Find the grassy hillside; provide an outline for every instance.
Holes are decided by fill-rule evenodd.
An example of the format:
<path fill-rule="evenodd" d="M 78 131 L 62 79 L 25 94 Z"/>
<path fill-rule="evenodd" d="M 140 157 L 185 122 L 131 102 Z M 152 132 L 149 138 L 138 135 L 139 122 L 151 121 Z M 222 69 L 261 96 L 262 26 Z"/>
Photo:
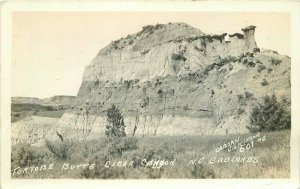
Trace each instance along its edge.
<path fill-rule="evenodd" d="M 25 146 L 20 144 L 12 146 L 12 178 L 95 178 L 99 179 L 116 178 L 206 178 L 285 178 L 289 177 L 290 171 L 290 149 L 289 145 L 290 139 L 290 130 L 267 133 L 220 136 L 203 136 L 199 137 L 187 136 L 172 136 L 158 137 L 136 138 L 127 137 L 110 141 L 104 138 L 99 138 L 99 140 L 84 142 L 65 140 L 62 143 L 60 140 L 48 142 L 48 148 L 44 147 Z M 228 148 L 221 149 L 221 146 L 238 140 L 241 144 L 247 140 L 246 145 L 229 151 Z M 164 161 L 163 165 L 159 163 L 155 166 L 151 160 L 155 161 L 159 160 Z M 146 161 L 149 165 L 144 165 Z M 164 164 L 168 161 L 168 165 Z M 84 168 L 84 164 L 88 164 Z"/>
<path fill-rule="evenodd" d="M 56 118 L 60 118 L 64 113 L 70 106 L 68 105 L 49 106 L 37 104 L 27 103 L 12 103 L 11 106 L 11 123 L 13 123 L 21 120 L 27 117 L 34 115 L 34 116 L 49 117 Z"/>
<path fill-rule="evenodd" d="M 45 117 L 60 118 L 65 111 L 71 107 L 71 101 L 76 98 L 73 96 L 66 96 L 60 95 L 62 96 L 55 96 L 48 98 L 42 99 L 31 97 L 12 97 L 11 100 L 11 122 L 13 123 L 23 119 L 32 115 Z"/>

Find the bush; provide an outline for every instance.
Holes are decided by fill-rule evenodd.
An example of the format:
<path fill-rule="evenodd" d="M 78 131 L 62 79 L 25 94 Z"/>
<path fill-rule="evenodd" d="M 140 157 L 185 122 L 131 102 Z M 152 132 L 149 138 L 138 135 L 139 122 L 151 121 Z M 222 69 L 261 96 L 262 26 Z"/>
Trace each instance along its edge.
<path fill-rule="evenodd" d="M 163 24 L 159 24 L 157 23 L 154 27 L 154 29 L 159 29 L 163 27 Z"/>
<path fill-rule="evenodd" d="M 244 113 L 245 111 L 246 110 L 242 108 L 238 108 L 237 110 L 237 114 L 240 115 Z"/>
<path fill-rule="evenodd" d="M 269 84 L 267 80 L 265 79 L 263 79 L 263 81 L 261 83 L 262 86 L 265 86 Z"/>
<path fill-rule="evenodd" d="M 82 170 L 81 169 L 80 176 L 81 178 L 90 179 L 111 179 L 124 178 L 125 176 L 124 168 L 122 169 L 118 167 L 107 168 L 103 166 L 95 166 L 95 168 L 93 169 L 86 168 Z"/>
<path fill-rule="evenodd" d="M 282 61 L 278 59 L 274 58 L 273 59 L 272 57 L 271 62 L 273 65 L 277 65 L 281 63 Z"/>
<path fill-rule="evenodd" d="M 262 64 L 261 60 L 258 59 L 254 62 L 257 64 Z"/>
<path fill-rule="evenodd" d="M 157 92 L 157 93 L 159 96 L 159 98 L 163 98 L 163 93 L 162 89 L 159 89 Z"/>
<path fill-rule="evenodd" d="M 189 109 L 189 108 L 188 104 L 187 104 L 183 106 L 184 111 L 188 111 Z"/>
<path fill-rule="evenodd" d="M 262 71 L 266 69 L 266 66 L 264 65 L 258 65 L 258 72 L 261 73 L 261 71 Z"/>
<path fill-rule="evenodd" d="M 106 139 L 106 148 L 107 154 L 111 155 L 112 156 L 120 156 L 126 151 L 134 150 L 138 148 L 137 144 L 138 142 L 138 140 L 136 138 L 132 137 L 121 137 L 123 138 L 117 137 L 112 137 L 114 138 L 110 138 Z"/>
<path fill-rule="evenodd" d="M 112 107 L 108 109 L 107 114 L 107 119 L 108 125 L 107 123 L 106 128 L 105 135 L 108 137 L 122 137 L 126 136 L 125 129 L 126 125 L 125 127 L 124 119 L 119 109 L 114 105 L 112 105 Z"/>
<path fill-rule="evenodd" d="M 21 145 L 21 146 L 16 148 L 11 151 L 13 152 L 12 154 L 11 161 L 12 167 L 16 168 L 17 167 L 24 167 L 32 165 L 36 158 L 34 152 L 30 149 L 29 145 Z"/>
<path fill-rule="evenodd" d="M 220 60 L 217 64 L 217 65 L 221 67 L 222 66 L 223 66 L 228 63 L 233 62 L 235 61 L 234 57 L 229 56 L 221 59 Z"/>
<path fill-rule="evenodd" d="M 162 83 L 158 77 L 156 80 L 155 78 L 155 86 L 158 86 L 162 84 Z"/>
<path fill-rule="evenodd" d="M 130 44 L 128 45 L 130 45 L 134 43 L 134 40 L 132 39 L 130 39 L 128 43 Z"/>
<path fill-rule="evenodd" d="M 125 79 L 124 84 L 127 90 L 133 85 L 134 81 L 135 80 L 126 80 Z"/>
<path fill-rule="evenodd" d="M 72 141 L 68 140 L 58 141 L 52 142 L 48 140 L 46 140 L 46 146 L 50 152 L 54 154 L 57 158 L 64 160 L 70 159 L 71 156 L 74 151 L 74 143 Z"/>
<path fill-rule="evenodd" d="M 265 96 L 262 103 L 258 103 L 252 110 L 250 116 L 250 126 L 246 127 L 252 132 L 271 131 L 287 129 L 290 129 L 291 123 L 291 118 L 290 111 L 286 110 L 284 103 L 282 103 L 278 102 L 276 97 L 274 94 L 271 96 Z"/>
<path fill-rule="evenodd" d="M 260 48 L 253 48 L 253 53 L 260 52 Z"/>
<path fill-rule="evenodd" d="M 186 61 L 186 59 L 183 55 L 179 54 L 172 54 L 171 59 L 173 60 L 177 60 L 175 61 L 180 60 Z"/>
<path fill-rule="evenodd" d="M 250 67 L 255 67 L 257 65 L 253 62 L 248 62 L 247 66 Z"/>
<path fill-rule="evenodd" d="M 213 178 L 217 177 L 214 175 L 216 175 L 215 171 L 211 168 L 208 167 L 210 166 L 205 166 L 201 164 L 199 165 L 194 164 L 192 171 L 191 169 L 191 173 L 194 179 L 195 178 L 200 178 L 202 179 Z"/>
<path fill-rule="evenodd" d="M 204 68 L 203 75 L 208 75 L 209 72 L 214 69 L 215 65 L 216 64 L 212 64 L 208 65 L 205 69 Z"/>
<path fill-rule="evenodd" d="M 272 68 L 267 68 L 268 73 L 270 73 L 274 70 Z"/>
<path fill-rule="evenodd" d="M 237 94 L 238 102 L 242 102 L 244 100 L 244 96 L 241 94 L 239 94 L 238 96 Z"/>
<path fill-rule="evenodd" d="M 143 108 L 149 105 L 150 98 L 149 97 L 145 97 L 147 98 L 144 98 L 140 105 L 141 108 Z"/>
<path fill-rule="evenodd" d="M 246 91 L 245 92 L 245 98 L 248 99 L 253 99 L 253 95 L 254 97 L 253 93 Z"/>
<path fill-rule="evenodd" d="M 107 168 L 104 166 L 98 166 L 104 163 L 103 162 L 109 161 L 111 157 L 106 156 L 108 155 L 100 154 L 96 154 L 88 161 L 90 164 L 93 163 L 95 164 L 94 169 L 89 169 L 89 167 L 87 167 L 81 170 L 80 173 L 79 172 L 81 178 L 92 179 L 110 179 L 125 178 L 125 169 L 120 167 L 113 167 Z"/>
<path fill-rule="evenodd" d="M 146 25 L 148 26 L 144 26 L 142 30 L 143 32 L 147 32 L 153 30 L 154 28 L 154 26 L 152 25 Z"/>

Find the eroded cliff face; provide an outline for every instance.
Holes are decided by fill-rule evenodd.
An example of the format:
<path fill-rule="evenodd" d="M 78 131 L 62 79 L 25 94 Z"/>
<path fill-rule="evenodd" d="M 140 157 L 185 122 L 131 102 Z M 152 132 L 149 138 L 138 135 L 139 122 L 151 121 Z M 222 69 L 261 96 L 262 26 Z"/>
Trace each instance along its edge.
<path fill-rule="evenodd" d="M 230 38 L 229 41 L 225 41 L 226 33 L 218 35 L 211 35 L 205 34 L 199 30 L 183 23 L 177 23 L 164 25 L 148 26 L 144 27 L 140 32 L 112 42 L 108 46 L 101 50 L 91 63 L 85 69 L 83 79 L 83 86 L 85 82 L 104 81 L 117 82 L 121 80 L 129 80 L 138 79 L 143 82 L 158 77 L 162 77 L 167 75 L 178 76 L 182 74 L 182 70 L 187 68 L 192 72 L 202 69 L 207 65 L 214 63 L 218 59 L 228 56 L 238 56 L 246 52 L 251 52 L 257 47 L 254 37 L 254 31 L 255 27 L 244 29 L 244 34 L 237 34 Z M 79 91 L 79 95 L 85 95 L 84 86 Z"/>
<path fill-rule="evenodd" d="M 291 60 L 289 56 L 280 55 L 275 51 L 258 48 L 255 41 L 255 26 L 249 26 L 242 29 L 242 33 L 212 35 L 205 34 L 199 30 L 183 23 L 172 23 L 164 25 L 145 26 L 142 31 L 113 42 L 99 52 L 92 62 L 85 69 L 81 87 L 76 98 L 72 98 L 70 107 L 61 118 L 45 118 L 33 116 L 12 124 L 12 143 L 27 143 L 37 145 L 44 145 L 45 140 L 59 140 L 58 133 L 65 139 L 72 138 L 80 140 L 91 140 L 104 136 L 107 119 L 107 110 L 113 105 L 117 106 L 124 118 L 126 134 L 145 137 L 149 136 L 174 135 L 218 135 L 235 134 L 248 132 L 249 118 L 250 113 L 255 104 L 261 101 L 262 97 L 274 94 L 279 98 L 285 98 L 286 104 L 290 107 L 290 78 Z M 64 102 L 64 98 L 51 98 L 51 102 Z"/>
<path fill-rule="evenodd" d="M 163 25 L 148 26 L 138 33 L 116 41 L 100 51 L 90 65 L 86 68 L 81 86 L 74 106 L 63 115 L 59 122 L 62 128 L 66 127 L 78 130 L 83 140 L 95 137 L 104 134 L 106 124 L 106 111 L 114 104 L 120 109 L 125 119 L 127 135 L 153 136 L 162 135 L 201 135 L 242 133 L 249 132 L 246 128 L 249 123 L 249 115 L 252 108 L 263 96 L 275 93 L 279 97 L 290 99 L 290 58 L 269 50 L 261 50 L 257 47 L 254 36 L 255 26 L 249 26 L 242 29 L 243 34 L 239 33 L 229 34 L 229 40 L 225 41 L 226 33 L 218 35 L 208 35 L 183 23 Z"/>
<path fill-rule="evenodd" d="M 126 126 L 125 131 L 128 136 L 139 136 L 143 137 L 148 136 L 161 136 L 188 135 L 192 135 L 191 132 L 196 132 L 196 135 L 213 134 L 217 134 L 216 130 L 211 129 L 214 124 L 212 119 L 203 117 L 202 118 L 176 115 L 160 114 L 149 115 L 138 114 L 134 115 L 126 115 L 124 121 Z M 66 113 L 64 117 L 60 121 L 61 128 L 65 128 L 67 127 L 72 130 L 76 129 L 77 133 L 76 137 L 82 140 L 91 140 L 106 136 L 105 135 L 105 127 L 108 123 L 105 115 L 91 115 L 86 117 L 82 116 L 77 116 L 71 113 Z"/>

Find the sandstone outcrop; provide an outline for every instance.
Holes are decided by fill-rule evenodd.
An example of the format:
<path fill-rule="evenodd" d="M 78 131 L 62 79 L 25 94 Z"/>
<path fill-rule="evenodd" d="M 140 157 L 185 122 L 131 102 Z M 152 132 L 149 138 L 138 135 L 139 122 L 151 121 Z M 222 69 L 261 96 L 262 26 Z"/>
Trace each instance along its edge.
<path fill-rule="evenodd" d="M 284 97 L 290 102 L 290 57 L 283 55 L 271 50 L 261 49 L 257 46 L 255 39 L 255 26 L 248 26 L 241 29 L 242 33 L 236 33 L 206 34 L 199 30 L 183 23 L 170 23 L 143 27 L 142 31 L 112 42 L 98 53 L 91 63 L 85 69 L 81 85 L 76 99 L 72 100 L 72 106 L 58 121 L 58 128 L 64 136 L 69 136 L 71 131 L 78 139 L 87 140 L 103 136 L 107 122 L 106 117 L 106 111 L 113 103 L 120 109 L 125 119 L 126 131 L 127 135 L 151 136 L 164 135 L 219 135 L 243 133 L 248 132 L 246 128 L 249 123 L 249 114 L 254 105 L 264 96 L 275 93 L 279 98 Z"/>
<path fill-rule="evenodd" d="M 191 71 L 195 71 L 201 69 L 205 66 L 214 63 L 216 59 L 228 56 L 239 56 L 246 52 L 252 52 L 257 46 L 254 38 L 255 26 L 250 26 L 242 29 L 245 34 L 229 34 L 229 41 L 225 41 L 226 33 L 218 35 L 211 35 L 205 34 L 199 30 L 183 23 L 150 26 L 146 26 L 140 32 L 112 42 L 108 46 L 101 50 L 91 63 L 85 69 L 81 88 L 78 95 L 85 95 L 85 87 L 89 82 L 104 81 L 117 82 L 121 80 L 131 80 L 138 79 L 142 81 L 150 80 L 156 77 L 162 77 L 168 75 L 174 75 L 178 76 L 183 68 L 188 67 Z"/>
<path fill-rule="evenodd" d="M 91 131 L 99 129 L 103 132 L 106 122 L 106 110 L 113 104 L 117 105 L 123 113 L 127 127 L 127 133 L 133 133 L 134 128 L 138 127 L 134 134 L 146 135 L 185 134 L 223 134 L 248 132 L 246 128 L 250 111 L 254 104 L 263 96 L 274 93 L 280 96 L 290 98 L 290 85 L 289 81 L 290 67 L 290 58 L 286 56 L 277 54 L 272 51 L 261 52 L 256 43 L 254 34 L 256 27 L 251 25 L 241 29 L 243 33 L 206 34 L 201 31 L 183 23 L 171 23 L 163 25 L 147 26 L 140 32 L 112 42 L 98 53 L 94 59 L 85 69 L 82 84 L 77 95 L 77 105 L 71 110 L 67 111 L 60 121 L 60 125 Z M 282 63 L 278 65 L 273 64 L 274 58 Z M 268 81 L 268 85 L 261 86 L 263 80 Z M 228 34 L 228 40 L 225 39 Z"/>

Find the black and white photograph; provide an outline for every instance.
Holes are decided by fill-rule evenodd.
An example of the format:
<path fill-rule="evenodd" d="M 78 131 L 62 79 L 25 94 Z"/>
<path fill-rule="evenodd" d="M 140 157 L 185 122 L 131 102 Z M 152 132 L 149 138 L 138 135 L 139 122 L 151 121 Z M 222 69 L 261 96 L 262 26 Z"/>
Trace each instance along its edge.
<path fill-rule="evenodd" d="M 5 117 L 9 120 L 9 136 L 2 132 L 1 137 L 9 137 L 9 163 L 11 180 L 50 179 L 107 180 L 201 179 L 290 179 L 293 167 L 291 163 L 292 135 L 296 126 L 292 116 L 293 98 L 292 62 L 297 54 L 293 53 L 292 44 L 293 23 L 292 14 L 287 11 L 214 11 L 177 10 L 165 11 L 142 11 L 129 9 L 120 11 L 64 11 L 60 10 L 50 11 L 12 11 L 10 17 L 10 79 L 9 115 Z"/>

